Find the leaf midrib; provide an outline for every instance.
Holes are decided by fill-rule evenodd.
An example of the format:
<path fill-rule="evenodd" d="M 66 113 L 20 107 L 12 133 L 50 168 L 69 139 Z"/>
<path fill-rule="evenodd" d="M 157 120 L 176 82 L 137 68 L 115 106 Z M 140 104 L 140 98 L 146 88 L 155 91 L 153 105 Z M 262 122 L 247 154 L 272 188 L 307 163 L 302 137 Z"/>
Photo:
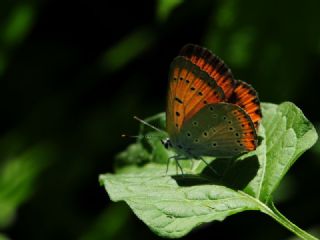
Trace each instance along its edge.
<path fill-rule="evenodd" d="M 261 200 L 262 191 L 265 180 L 268 158 L 268 153 L 276 146 L 277 146 L 281 139 L 279 138 L 276 139 L 278 140 L 272 143 L 268 142 L 269 137 L 267 136 L 272 136 L 275 131 L 278 127 L 278 124 L 273 124 L 270 129 L 269 134 L 266 134 L 265 147 L 265 158 L 261 180 L 259 184 L 257 199 Z M 285 129 L 284 133 L 281 134 L 282 137 L 287 131 L 287 127 L 286 129 L 287 122 L 285 117 L 281 114 L 278 115 L 276 112 L 276 115 L 275 113 L 270 121 L 271 122 L 273 122 L 275 118 L 279 117 L 280 122 L 285 121 L 284 127 Z M 271 147 L 267 147 L 270 146 L 271 144 Z"/>

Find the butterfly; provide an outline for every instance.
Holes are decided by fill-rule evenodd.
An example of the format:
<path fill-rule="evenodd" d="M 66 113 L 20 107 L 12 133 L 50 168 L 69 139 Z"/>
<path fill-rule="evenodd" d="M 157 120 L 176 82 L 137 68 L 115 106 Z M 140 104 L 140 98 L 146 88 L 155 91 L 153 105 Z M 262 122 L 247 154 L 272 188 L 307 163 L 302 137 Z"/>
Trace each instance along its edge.
<path fill-rule="evenodd" d="M 162 141 L 166 148 L 172 147 L 178 155 L 173 156 L 181 170 L 178 160 L 187 159 L 204 160 L 202 156 L 223 157 L 234 157 L 256 149 L 258 144 L 257 130 L 262 117 L 258 95 L 252 86 L 242 81 L 234 79 L 232 72 L 223 61 L 209 50 L 200 46 L 192 44 L 187 44 L 181 49 L 180 53 L 171 63 L 169 74 L 169 87 L 167 99 L 166 120 L 166 128 L 169 138 Z"/>

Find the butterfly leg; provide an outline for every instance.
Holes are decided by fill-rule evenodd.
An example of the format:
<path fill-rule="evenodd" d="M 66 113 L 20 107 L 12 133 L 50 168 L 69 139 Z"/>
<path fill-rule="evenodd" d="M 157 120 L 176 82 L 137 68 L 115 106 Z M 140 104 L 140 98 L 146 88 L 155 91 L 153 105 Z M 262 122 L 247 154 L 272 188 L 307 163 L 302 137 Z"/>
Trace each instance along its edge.
<path fill-rule="evenodd" d="M 166 175 L 167 175 L 169 168 L 169 164 L 171 159 L 173 159 L 177 160 L 175 159 L 180 157 L 177 155 L 174 156 L 172 156 L 168 158 L 166 168 Z M 178 167 L 176 164 L 176 173 L 178 173 Z"/>
<path fill-rule="evenodd" d="M 183 170 L 179 162 L 179 158 L 175 158 L 176 164 L 179 168 L 183 177 L 184 174 Z M 180 159 L 181 159 L 181 158 L 180 157 Z"/>
<path fill-rule="evenodd" d="M 203 161 L 206 165 L 209 169 L 210 167 L 210 169 L 215 175 L 220 176 L 216 170 L 211 167 L 207 161 L 205 161 L 205 158 L 204 160 L 201 156 L 199 159 Z"/>
<path fill-rule="evenodd" d="M 178 168 L 179 168 L 183 176 L 184 173 L 182 168 L 179 162 L 177 161 L 180 159 L 184 159 L 184 158 L 178 155 L 174 155 L 176 156 L 172 156 L 168 158 L 167 162 L 166 171 L 166 175 L 167 175 L 169 167 L 169 163 L 171 159 L 174 159 L 176 163 L 176 174 L 178 174 Z"/>
<path fill-rule="evenodd" d="M 177 163 L 175 164 L 176 170 L 176 175 L 178 175 L 178 167 Z"/>
<path fill-rule="evenodd" d="M 166 175 L 167 175 L 169 167 L 170 159 L 171 161 L 172 157 L 169 157 L 167 161 L 166 168 Z"/>
<path fill-rule="evenodd" d="M 194 164 L 194 160 L 193 159 L 189 160 L 191 161 L 191 168 L 189 169 L 193 170 Z"/>

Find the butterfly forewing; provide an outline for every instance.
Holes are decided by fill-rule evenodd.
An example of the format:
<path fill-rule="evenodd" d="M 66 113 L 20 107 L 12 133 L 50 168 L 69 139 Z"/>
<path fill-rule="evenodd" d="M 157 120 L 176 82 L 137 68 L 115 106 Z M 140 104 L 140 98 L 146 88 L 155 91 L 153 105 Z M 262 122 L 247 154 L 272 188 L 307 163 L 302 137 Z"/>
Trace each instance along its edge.
<path fill-rule="evenodd" d="M 173 144 L 184 151 L 188 155 L 197 158 L 201 156 L 230 157 L 256 149 L 257 143 L 257 137 L 254 125 L 247 113 L 237 105 L 226 103 L 219 103 L 215 104 L 209 104 L 203 108 L 184 124 L 178 136 Z"/>
<path fill-rule="evenodd" d="M 207 49 L 194 44 L 187 44 L 182 48 L 180 52 L 180 56 L 183 56 L 188 59 L 194 64 L 198 66 L 201 70 L 205 71 L 222 89 L 224 92 L 226 100 L 230 97 L 233 91 L 235 83 L 231 70 L 228 67 L 220 58 Z"/>
<path fill-rule="evenodd" d="M 184 123 L 186 121 L 191 118 L 205 106 L 212 103 L 217 103 L 223 101 L 225 98 L 224 92 L 210 76 L 186 58 L 180 56 L 174 59 L 171 65 L 169 76 L 169 89 L 167 103 L 167 130 L 170 136 L 177 134 Z"/>

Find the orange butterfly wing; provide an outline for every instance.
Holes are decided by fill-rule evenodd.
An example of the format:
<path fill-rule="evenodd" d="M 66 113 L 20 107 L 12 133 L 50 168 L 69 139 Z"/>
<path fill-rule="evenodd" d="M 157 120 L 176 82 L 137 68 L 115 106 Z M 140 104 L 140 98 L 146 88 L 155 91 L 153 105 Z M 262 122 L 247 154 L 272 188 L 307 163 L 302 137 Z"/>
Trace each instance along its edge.
<path fill-rule="evenodd" d="M 225 63 L 218 57 L 209 50 L 200 46 L 192 44 L 186 44 L 180 52 L 180 56 L 184 56 L 185 57 L 195 64 L 202 70 L 208 73 L 209 76 L 214 79 L 217 83 L 222 89 L 225 95 L 226 101 L 231 96 L 235 86 L 235 82 L 231 71 Z"/>
<path fill-rule="evenodd" d="M 261 120 L 262 116 L 259 98 L 257 93 L 252 86 L 247 83 L 244 82 L 236 79 L 236 83 L 234 91 L 230 98 L 228 102 L 233 103 L 244 109 L 251 119 L 254 124 L 255 128 L 257 129 L 259 125 L 259 121 Z"/>
<path fill-rule="evenodd" d="M 202 108 L 208 104 L 222 102 L 225 98 L 224 92 L 208 74 L 200 69 L 201 68 L 184 57 L 178 56 L 172 62 L 169 75 L 169 88 L 167 102 L 167 130 L 170 136 L 171 135 L 179 131 L 183 123 L 189 119 Z"/>

